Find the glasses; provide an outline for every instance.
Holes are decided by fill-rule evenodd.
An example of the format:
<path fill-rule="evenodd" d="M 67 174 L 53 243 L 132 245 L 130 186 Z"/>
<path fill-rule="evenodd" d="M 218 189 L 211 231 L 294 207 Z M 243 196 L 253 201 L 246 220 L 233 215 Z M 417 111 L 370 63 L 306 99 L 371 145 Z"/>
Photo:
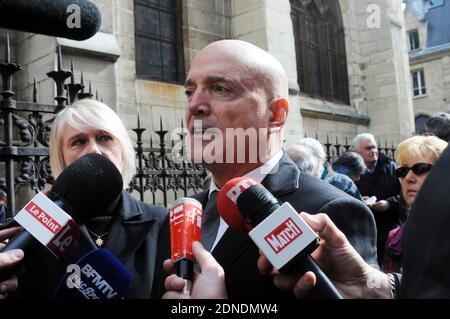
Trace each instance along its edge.
<path fill-rule="evenodd" d="M 409 170 L 412 170 L 415 175 L 421 175 L 430 171 L 433 165 L 428 163 L 417 163 L 410 167 L 400 167 L 396 169 L 396 173 L 397 177 L 402 178 L 406 177 L 407 173 L 408 175 Z"/>

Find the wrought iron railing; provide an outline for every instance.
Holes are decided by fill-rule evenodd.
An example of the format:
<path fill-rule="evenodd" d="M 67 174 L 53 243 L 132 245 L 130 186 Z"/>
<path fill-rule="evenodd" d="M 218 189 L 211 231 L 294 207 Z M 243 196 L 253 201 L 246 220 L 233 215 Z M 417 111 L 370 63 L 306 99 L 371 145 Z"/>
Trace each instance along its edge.
<path fill-rule="evenodd" d="M 335 142 L 334 144 L 330 142 L 330 135 L 326 133 L 326 142 L 324 142 L 320 139 L 318 134 L 316 133 L 314 138 L 320 142 L 324 145 L 327 157 L 327 161 L 331 163 L 333 162 L 341 155 L 345 152 L 351 150 L 351 145 L 348 141 L 348 137 L 344 137 L 345 143 L 341 142 L 340 141 L 338 136 L 335 136 Z M 377 146 L 378 144 L 378 151 L 382 153 L 393 160 L 395 160 L 395 155 L 396 149 L 393 142 L 390 143 L 390 148 L 386 139 L 383 144 L 378 138 Z M 305 133 L 305 137 L 309 137 L 307 133 Z"/>

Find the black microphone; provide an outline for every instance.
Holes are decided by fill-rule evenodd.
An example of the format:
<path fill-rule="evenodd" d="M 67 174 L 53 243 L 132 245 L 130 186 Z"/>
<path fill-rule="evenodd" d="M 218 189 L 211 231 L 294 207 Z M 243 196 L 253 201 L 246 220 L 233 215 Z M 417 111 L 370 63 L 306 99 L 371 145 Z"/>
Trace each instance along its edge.
<path fill-rule="evenodd" d="M 0 27 L 4 28 L 17 30 L 76 40 L 86 40 L 96 34 L 100 27 L 101 23 L 101 14 L 97 7 L 89 1 L 85 0 L 41 0 L 37 1 L 23 0 L 0 0 Z"/>
<path fill-rule="evenodd" d="M 46 197 L 40 193 L 33 198 L 14 218 L 25 229 L 18 234 L 3 248 L 2 253 L 14 249 L 22 249 L 26 254 L 35 248 L 39 242 L 45 245 L 54 253 L 59 248 L 61 253 L 66 250 L 70 243 L 65 240 L 64 236 L 73 236 L 74 228 L 78 228 L 75 223 L 84 221 L 94 217 L 110 215 L 121 196 L 123 185 L 122 176 L 114 164 L 102 155 L 91 153 L 83 156 L 64 169 L 60 174 Z"/>
<path fill-rule="evenodd" d="M 279 204 L 278 200 L 265 188 L 261 185 L 248 178 L 238 177 L 227 182 L 220 191 L 218 201 L 218 209 L 220 214 L 232 229 L 248 231 L 243 225 L 242 216 L 246 223 L 254 228 L 248 233 L 254 243 L 258 246 L 275 268 L 281 272 L 291 269 L 295 270 L 301 275 L 308 271 L 314 272 L 316 276 L 316 284 L 311 292 L 314 297 L 328 299 L 344 299 L 334 285 L 309 255 L 319 246 L 319 239 L 313 230 L 303 220 L 289 203 Z M 236 213 L 236 204 L 241 217 Z"/>

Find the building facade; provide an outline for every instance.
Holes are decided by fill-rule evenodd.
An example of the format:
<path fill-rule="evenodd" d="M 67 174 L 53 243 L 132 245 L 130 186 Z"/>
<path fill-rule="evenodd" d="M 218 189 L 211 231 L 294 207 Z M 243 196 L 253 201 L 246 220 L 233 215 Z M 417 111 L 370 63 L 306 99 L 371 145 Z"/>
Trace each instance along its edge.
<path fill-rule="evenodd" d="M 342 141 L 364 131 L 370 131 L 380 139 L 395 144 L 414 133 L 413 91 L 411 83 L 402 0 L 155 0 L 93 0 L 102 13 L 102 24 L 100 32 L 90 39 L 82 42 L 33 34 L 11 31 L 13 59 L 23 66 L 24 71 L 19 74 L 15 83 L 18 100 L 31 100 L 33 81 L 38 85 L 38 102 L 53 104 L 54 84 L 45 74 L 55 68 L 57 61 L 56 46 L 61 44 L 65 68 L 69 68 L 71 58 L 75 65 L 75 79 L 78 83 L 82 69 L 85 86 L 90 80 L 103 101 L 117 111 L 130 130 L 136 126 L 138 112 L 143 127 L 158 129 L 161 117 L 164 128 L 171 131 L 180 126 L 184 118 L 185 100 L 183 82 L 192 60 L 200 49 L 212 41 L 228 38 L 250 41 L 278 58 L 288 73 L 290 94 L 290 113 L 288 118 L 286 140 L 288 146 L 306 134 L 312 136 L 317 135 L 323 143 L 327 134 Z M 3 39 L 7 30 L 0 30 Z M 143 141 L 151 139 L 146 134 Z"/>
<path fill-rule="evenodd" d="M 409 0 L 404 2 L 406 3 L 405 18 L 409 55 L 411 73 L 414 110 L 416 129 L 419 133 L 423 130 L 426 120 L 438 112 L 450 112 L 450 31 L 450 1 L 446 0 Z"/>

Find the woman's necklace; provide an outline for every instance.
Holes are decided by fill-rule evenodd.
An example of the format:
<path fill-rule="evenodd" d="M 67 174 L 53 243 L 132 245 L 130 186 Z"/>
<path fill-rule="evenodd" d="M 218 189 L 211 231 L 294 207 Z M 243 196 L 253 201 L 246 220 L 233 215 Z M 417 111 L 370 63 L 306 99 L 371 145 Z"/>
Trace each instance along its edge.
<path fill-rule="evenodd" d="M 111 231 L 108 231 L 104 233 L 101 235 L 96 234 L 86 227 L 86 228 L 88 231 L 89 232 L 96 237 L 95 242 L 96 246 L 98 247 L 102 247 L 104 243 L 104 240 L 101 238 L 103 237 L 109 233 Z"/>

